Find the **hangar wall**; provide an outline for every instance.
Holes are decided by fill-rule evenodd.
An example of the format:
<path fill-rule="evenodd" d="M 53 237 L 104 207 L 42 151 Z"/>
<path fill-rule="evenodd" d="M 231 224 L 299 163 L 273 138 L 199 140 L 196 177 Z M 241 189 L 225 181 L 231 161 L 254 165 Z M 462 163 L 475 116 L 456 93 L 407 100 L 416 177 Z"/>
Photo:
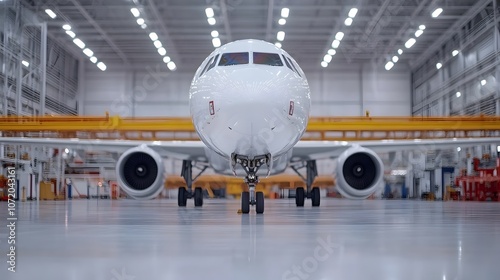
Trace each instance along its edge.
<path fill-rule="evenodd" d="M 103 115 L 107 110 L 111 115 L 132 116 L 189 116 L 188 99 L 188 92 L 193 72 L 169 72 L 162 64 L 164 71 L 159 71 L 155 68 L 147 68 L 138 71 L 114 70 L 111 65 L 106 72 L 101 72 L 91 65 L 84 74 L 83 92 L 80 102 L 83 106 L 79 113 L 83 115 Z M 409 69 L 405 70 L 389 72 L 380 69 L 380 65 L 365 64 L 339 65 L 322 71 L 306 72 L 311 89 L 312 105 L 312 116 L 363 116 L 368 109 L 371 115 L 384 116 L 409 116 L 411 112 L 411 86 Z"/>
<path fill-rule="evenodd" d="M 488 115 L 500 115 L 500 8 L 492 1 L 469 11 L 468 20 L 459 21 L 446 32 L 434 45 L 430 46 L 418 61 L 423 62 L 415 66 L 412 78 L 412 90 L 413 114 L 419 116 L 477 115 L 481 114 Z M 442 67 L 438 70 L 437 63 L 441 63 Z"/>

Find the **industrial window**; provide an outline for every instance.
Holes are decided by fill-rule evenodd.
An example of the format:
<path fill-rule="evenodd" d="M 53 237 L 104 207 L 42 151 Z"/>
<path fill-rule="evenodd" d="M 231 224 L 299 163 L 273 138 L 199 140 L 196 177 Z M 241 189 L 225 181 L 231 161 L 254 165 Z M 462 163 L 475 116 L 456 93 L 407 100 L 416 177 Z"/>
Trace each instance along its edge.
<path fill-rule="evenodd" d="M 244 52 L 240 53 L 226 53 L 221 56 L 221 59 L 218 65 L 221 66 L 227 66 L 243 64 L 248 64 L 249 62 L 249 53 L 247 52 Z"/>
<path fill-rule="evenodd" d="M 300 76 L 301 76 L 298 70 L 290 58 L 286 57 L 286 58 L 292 66 L 295 72 Z"/>
<path fill-rule="evenodd" d="M 219 57 L 219 54 L 218 54 L 214 57 L 213 61 L 211 61 L 209 66 L 207 70 L 207 72 L 215 66 L 217 61 Z"/>
<path fill-rule="evenodd" d="M 256 64 L 260 64 L 274 66 L 283 66 L 283 64 L 281 60 L 279 55 L 274 53 L 266 53 L 254 52 L 253 55 L 253 63 Z"/>

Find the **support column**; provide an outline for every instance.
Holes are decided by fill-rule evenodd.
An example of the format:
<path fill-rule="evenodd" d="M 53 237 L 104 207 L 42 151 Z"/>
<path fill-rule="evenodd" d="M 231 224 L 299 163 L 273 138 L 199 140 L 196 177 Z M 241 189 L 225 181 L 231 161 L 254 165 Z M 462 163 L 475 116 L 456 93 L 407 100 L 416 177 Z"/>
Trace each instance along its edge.
<path fill-rule="evenodd" d="M 40 81 L 41 85 L 40 98 L 40 108 L 39 113 L 40 117 L 45 115 L 46 88 L 46 80 L 47 52 L 47 24 L 48 23 L 45 22 L 41 23 L 41 34 L 40 57 Z"/>
<path fill-rule="evenodd" d="M 84 106 L 85 102 L 85 80 L 86 76 L 85 69 L 85 60 L 80 58 L 78 64 L 78 79 L 77 84 L 78 82 L 77 99 L 77 114 L 81 116 L 85 114 L 85 110 Z"/>
<path fill-rule="evenodd" d="M 17 67 L 16 88 L 16 95 L 15 102 L 16 100 L 16 105 L 15 112 L 16 110 L 16 115 L 21 115 L 22 111 L 22 86 L 23 66 L 22 62 L 23 58 L 23 26 L 21 23 L 19 35 L 20 52 L 18 53 L 17 62 L 16 64 L 18 68 Z"/>

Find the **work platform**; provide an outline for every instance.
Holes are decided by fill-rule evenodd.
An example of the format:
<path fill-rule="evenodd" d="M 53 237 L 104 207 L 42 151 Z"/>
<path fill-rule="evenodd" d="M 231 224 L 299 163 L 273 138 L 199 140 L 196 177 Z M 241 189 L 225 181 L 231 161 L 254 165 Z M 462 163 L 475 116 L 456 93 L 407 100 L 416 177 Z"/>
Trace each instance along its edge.
<path fill-rule="evenodd" d="M 426 139 L 449 138 L 500 137 L 500 117 L 480 116 L 464 117 L 367 117 L 311 117 L 302 140 L 329 140 L 352 141 L 391 139 Z M 0 118 L 0 131 L 6 136 L 47 137 L 93 139 L 119 139 L 142 140 L 199 140 L 190 118 L 126 118 L 107 114 L 103 116 L 56 116 L 34 117 L 9 116 Z"/>

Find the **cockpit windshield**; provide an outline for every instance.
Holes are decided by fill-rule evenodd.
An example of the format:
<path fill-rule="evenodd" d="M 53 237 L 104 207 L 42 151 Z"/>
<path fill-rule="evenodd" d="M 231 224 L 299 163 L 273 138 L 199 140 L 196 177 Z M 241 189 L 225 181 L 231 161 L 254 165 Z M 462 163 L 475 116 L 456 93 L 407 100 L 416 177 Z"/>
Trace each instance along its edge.
<path fill-rule="evenodd" d="M 222 54 L 220 61 L 218 65 L 221 66 L 227 66 L 244 64 L 248 64 L 249 62 L 249 53 L 247 52 L 243 52 L 239 53 L 226 53 Z"/>
<path fill-rule="evenodd" d="M 274 66 L 283 66 L 283 62 L 281 60 L 279 55 L 274 53 L 268 53 L 254 52 L 253 55 L 253 62 L 254 64 L 258 64 Z"/>

